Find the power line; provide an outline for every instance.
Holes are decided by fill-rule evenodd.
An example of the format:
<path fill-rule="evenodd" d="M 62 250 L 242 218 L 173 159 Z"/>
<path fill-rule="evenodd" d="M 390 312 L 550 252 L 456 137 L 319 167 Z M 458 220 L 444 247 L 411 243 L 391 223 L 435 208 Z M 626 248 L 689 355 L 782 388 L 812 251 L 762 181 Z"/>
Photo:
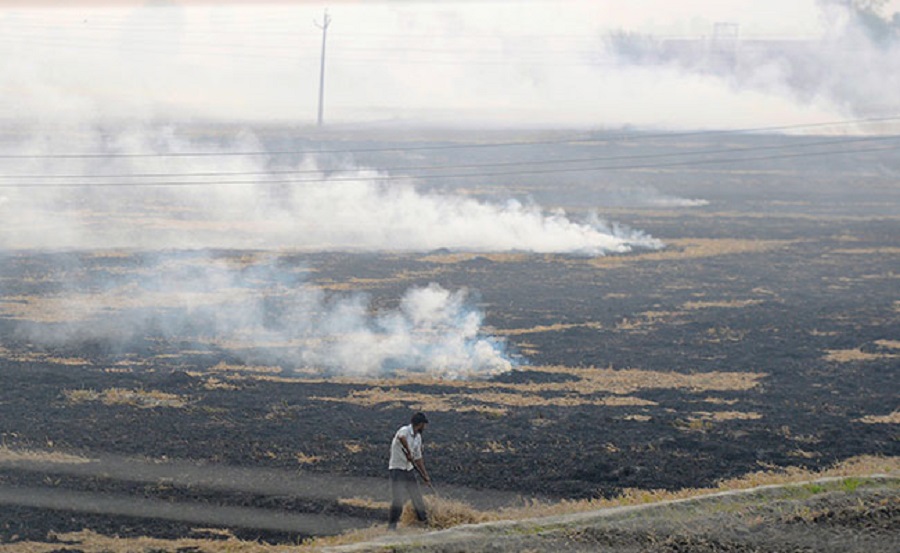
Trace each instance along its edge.
<path fill-rule="evenodd" d="M 490 53 L 511 55 L 532 54 L 591 55 L 599 53 L 597 48 L 585 49 L 587 45 L 574 48 L 531 47 L 525 48 L 518 46 L 512 48 L 507 45 L 492 46 L 480 45 L 475 46 L 465 45 L 454 46 L 397 44 L 389 45 L 360 45 L 355 41 L 350 44 L 337 43 L 333 46 L 341 51 L 354 52 L 408 52 L 442 54 L 472 53 L 477 54 Z M 61 41 L 68 44 L 83 43 L 87 45 L 101 45 L 115 47 L 125 44 L 132 46 L 143 44 L 157 46 L 167 44 L 162 40 L 148 40 L 139 34 L 116 39 L 112 37 L 107 39 L 87 36 L 57 36 L 28 33 L 5 32 L 3 36 L 9 39 L 30 40 Z M 186 40 L 179 37 L 175 43 L 179 46 L 203 47 L 207 46 L 227 48 L 285 52 L 301 41 L 311 48 L 319 37 L 294 35 L 292 41 L 280 40 L 276 43 L 240 42 L 225 42 L 217 40 Z M 398 38 L 404 38 L 401 34 Z"/>
<path fill-rule="evenodd" d="M 92 46 L 104 46 L 114 49 L 125 44 L 133 46 L 140 45 L 180 47 L 185 46 L 200 47 L 207 46 L 237 48 L 243 48 L 286 51 L 288 44 L 292 46 L 301 41 L 306 43 L 310 46 L 314 46 L 317 37 L 294 35 L 295 40 L 291 41 L 280 40 L 276 42 L 262 43 L 258 41 L 232 42 L 227 42 L 220 40 L 202 40 L 184 39 L 176 34 L 168 38 L 155 35 L 132 34 L 115 37 L 101 37 L 70 35 L 50 35 L 5 31 L 2 36 L 7 39 L 20 40 L 39 40 L 64 42 L 70 44 L 82 44 Z M 355 48 L 348 44 L 347 48 Z"/>
<path fill-rule="evenodd" d="M 145 48 L 138 45 L 126 44 L 117 44 L 113 46 L 106 44 L 91 44 L 67 42 L 64 38 L 50 37 L 44 40 L 28 38 L 20 39 L 0 34 L 0 40 L 17 46 L 22 44 L 55 49 L 66 48 L 67 53 L 71 48 L 100 50 L 107 51 L 114 54 L 123 51 L 145 53 L 145 54 L 170 56 L 179 53 L 175 45 L 167 47 L 161 43 L 159 48 Z M 195 56 L 219 56 L 232 58 L 283 59 L 294 61 L 311 61 L 319 58 L 304 58 L 299 56 L 225 51 L 195 51 L 181 52 L 184 57 L 189 58 Z"/>
<path fill-rule="evenodd" d="M 386 167 L 367 166 L 367 170 L 382 172 L 417 171 L 426 171 L 456 169 L 477 169 L 497 167 L 571 164 L 604 161 L 617 161 L 643 159 L 656 159 L 676 157 L 727 154 L 737 154 L 778 149 L 790 149 L 853 144 L 876 142 L 888 142 L 900 140 L 900 136 L 880 136 L 844 139 L 834 139 L 786 145 L 770 145 L 733 148 L 661 153 L 558 159 L 529 160 L 487 163 Z M 87 178 L 159 178 L 253 176 L 319 174 L 331 170 L 321 169 L 301 169 L 295 170 L 244 171 L 238 172 L 187 172 L 99 174 L 89 175 L 80 174 L 54 175 L 6 175 L 0 174 L 0 180 L 26 179 L 31 180 L 45 180 Z"/>
<path fill-rule="evenodd" d="M 335 36 L 352 39 L 366 38 L 377 39 L 406 40 L 443 39 L 464 40 L 468 39 L 529 40 L 552 39 L 556 40 L 595 41 L 604 39 L 608 34 L 621 30 L 616 28 L 607 28 L 592 34 L 552 33 L 517 33 L 467 32 L 455 33 L 445 32 L 396 34 L 392 33 L 357 32 L 338 32 Z M 122 22 L 96 24 L 91 22 L 92 17 L 85 21 L 74 21 L 70 23 L 51 23 L 24 21 L 6 21 L 5 29 L 30 29 L 69 30 L 83 32 L 105 31 L 110 32 L 138 32 L 173 31 L 172 23 L 162 22 L 156 23 L 143 21 L 126 23 Z M 290 30 L 295 21 L 284 17 L 272 16 L 270 21 L 258 19 L 250 23 L 242 20 L 212 22 L 215 27 L 204 28 L 198 24 L 186 25 L 176 30 L 180 34 L 216 34 L 225 31 L 269 36 L 274 35 L 297 36 L 297 32 Z M 813 41 L 821 40 L 821 36 L 808 34 L 798 35 L 788 35 L 777 33 L 742 33 L 740 41 L 769 40 Z M 641 33 L 640 36 L 650 39 L 667 40 L 701 41 L 708 38 L 708 34 L 667 34 Z"/>
<path fill-rule="evenodd" d="M 201 152 L 110 153 L 16 154 L 0 154 L 0 159 L 67 159 L 201 157 L 269 156 L 350 153 L 439 150 L 476 149 L 543 145 L 603 141 L 636 141 L 663 138 L 663 139 L 734 134 L 768 133 L 795 130 L 900 121 L 900 115 L 886 117 L 853 119 L 849 120 L 749 128 L 644 134 L 631 133 L 627 134 L 599 135 L 595 133 L 574 135 L 550 140 L 518 141 L 472 144 L 434 144 L 415 146 L 390 146 L 386 147 L 337 149 L 264 151 Z"/>
<path fill-rule="evenodd" d="M 69 183 L 28 185 L 18 184 L 0 184 L 0 188 L 82 188 L 105 187 L 190 187 L 199 186 L 296 184 L 353 181 L 365 180 L 370 181 L 387 181 L 410 180 L 429 178 L 477 178 L 507 176 L 518 176 L 628 170 L 657 169 L 735 163 L 753 161 L 769 161 L 785 159 L 892 151 L 900 149 L 900 145 L 883 148 L 875 148 L 793 153 L 754 157 L 724 158 L 701 160 L 694 160 L 656 164 L 610 165 L 578 168 L 542 169 L 523 171 L 501 171 L 477 173 L 398 175 L 342 176 L 324 177 L 307 179 L 214 181 L 202 182 L 192 181 L 147 182 L 135 183 Z"/>
<path fill-rule="evenodd" d="M 507 66 L 515 64 L 537 67 L 584 67 L 587 63 L 592 67 L 616 66 L 618 62 L 580 61 L 571 61 L 571 57 L 555 60 L 549 58 L 535 59 L 508 56 L 501 59 L 453 59 L 385 57 L 353 57 L 329 56 L 330 60 L 344 64 L 424 65 L 471 66 Z M 195 57 L 218 57 L 258 59 L 272 60 L 277 59 L 295 62 L 305 62 L 318 61 L 318 58 L 272 53 L 270 54 L 223 50 L 219 51 L 202 51 L 196 50 L 180 51 L 174 46 L 166 49 L 164 44 L 157 48 L 148 48 L 132 44 L 117 45 L 113 48 L 104 44 L 84 44 L 61 42 L 51 42 L 28 38 L 13 40 L 15 46 L 26 44 L 33 47 L 56 49 L 65 48 L 68 54 L 73 48 L 100 50 L 116 53 L 124 51 L 163 56 L 178 54 L 187 59 Z M 12 37 L 0 36 L 0 40 L 9 43 Z M 171 60 L 157 60 L 161 63 L 169 63 Z M 256 52 L 266 51 L 261 49 Z"/>
<path fill-rule="evenodd" d="M 482 48 L 456 49 L 385 47 L 364 47 L 336 45 L 337 56 L 329 56 L 331 60 L 347 64 L 444 65 L 489 66 L 516 64 L 551 67 L 588 65 L 595 67 L 617 65 L 615 61 L 586 60 L 599 52 L 587 50 L 556 50 L 548 49 L 528 51 L 486 51 Z M 3 35 L 0 40 L 15 46 L 25 45 L 47 48 L 88 49 L 107 51 L 114 53 L 123 51 L 144 53 L 152 55 L 170 55 L 177 54 L 186 58 L 198 56 L 216 56 L 234 58 L 280 59 L 295 61 L 310 61 L 315 58 L 285 54 L 289 49 L 282 46 L 246 45 L 209 43 L 191 44 L 180 41 L 176 43 L 123 41 L 114 45 L 98 42 L 75 41 L 65 37 L 27 37 Z M 437 56 L 457 56 L 463 54 L 488 53 L 493 59 L 489 59 L 481 55 L 474 59 L 429 57 L 425 58 L 393 57 L 348 57 L 340 55 L 341 52 L 354 53 L 394 53 L 431 54 Z M 191 46 L 192 49 L 183 50 L 180 46 Z M 192 48 L 196 46 L 213 50 L 203 50 Z M 571 61 L 579 58 L 585 61 Z"/>

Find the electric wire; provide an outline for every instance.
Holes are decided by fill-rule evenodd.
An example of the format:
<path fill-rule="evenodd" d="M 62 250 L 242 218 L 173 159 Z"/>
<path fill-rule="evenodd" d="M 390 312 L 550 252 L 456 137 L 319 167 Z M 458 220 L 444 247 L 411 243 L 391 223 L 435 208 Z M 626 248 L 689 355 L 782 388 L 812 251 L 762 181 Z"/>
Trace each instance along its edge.
<path fill-rule="evenodd" d="M 892 151 L 900 149 L 900 145 L 890 147 L 791 153 L 753 157 L 719 158 L 662 163 L 653 163 L 626 165 L 609 165 L 588 167 L 501 171 L 477 173 L 422 174 L 406 175 L 382 175 L 348 176 L 334 175 L 327 177 L 304 179 L 293 179 L 210 181 L 203 182 L 189 181 L 145 182 L 133 183 L 99 182 L 67 183 L 15 184 L 0 183 L 0 188 L 27 188 L 31 189 L 50 188 L 72 188 L 117 187 L 129 188 L 146 187 L 183 187 L 235 185 L 257 185 L 294 184 L 357 181 L 395 181 L 434 178 L 479 178 L 505 176 L 518 176 L 649 169 L 659 169 L 746 162 L 767 161 L 786 159 Z"/>
<path fill-rule="evenodd" d="M 457 54 L 466 53 L 482 55 L 486 54 L 502 54 L 520 58 L 522 54 L 538 55 L 551 54 L 579 55 L 596 55 L 598 50 L 586 50 L 582 49 L 538 47 L 525 48 L 518 46 L 512 51 L 507 47 L 465 46 L 442 47 L 434 46 L 394 45 L 364 45 L 335 43 L 329 45 L 329 50 L 356 52 L 408 52 L 439 54 Z M 173 47 L 192 46 L 260 50 L 274 52 L 285 52 L 288 46 L 294 47 L 302 45 L 292 42 L 288 43 L 284 42 L 265 44 L 243 42 L 201 41 L 183 39 L 179 36 L 171 43 Z M 38 40 L 71 44 L 87 39 L 86 45 L 96 45 L 98 40 L 104 40 L 103 45 L 108 47 L 110 39 L 98 39 L 94 37 L 68 36 L 50 36 L 5 32 L 2 37 L 9 39 L 24 40 Z M 115 47 L 123 45 L 134 46 L 144 44 L 156 46 L 168 46 L 168 42 L 161 40 L 136 40 L 136 35 L 132 35 L 116 41 Z M 307 42 L 306 47 L 319 48 L 320 36 L 308 35 L 298 35 L 293 38 Z"/>
<path fill-rule="evenodd" d="M 412 40 L 442 38 L 447 39 L 508 39 L 535 40 L 544 39 L 589 40 L 595 41 L 606 36 L 599 31 L 593 34 L 575 33 L 532 33 L 502 34 L 487 32 L 466 32 L 404 33 L 350 32 L 337 30 L 330 33 L 334 36 L 351 39 L 367 38 L 384 39 L 407 39 Z M 57 30 L 139 32 L 166 30 L 172 30 L 172 23 L 163 21 L 129 21 L 127 25 L 119 18 L 99 24 L 92 23 L 99 18 L 95 15 L 68 23 L 62 22 L 48 23 L 41 19 L 20 19 L 7 21 L 6 27 Z M 214 34 L 222 32 L 239 32 L 245 34 L 283 35 L 298 36 L 299 31 L 294 22 L 287 17 L 273 15 L 266 18 L 257 17 L 253 23 L 242 20 L 223 20 L 215 21 L 216 28 L 180 28 L 177 32 L 185 34 Z M 786 35 L 778 33 L 756 33 L 741 33 L 741 40 L 813 40 L 822 38 L 816 35 Z M 651 39 L 666 40 L 703 40 L 709 37 L 703 34 L 666 34 L 644 33 L 640 35 Z M 296 19 L 297 23 L 306 24 L 306 19 Z M 614 32 L 619 29 L 607 29 L 606 32 Z"/>
<path fill-rule="evenodd" d="M 774 144 L 736 148 L 712 149 L 683 152 L 656 153 L 556 159 L 524 160 L 484 163 L 467 163 L 448 165 L 428 165 L 387 167 L 367 166 L 366 170 L 382 172 L 417 171 L 436 171 L 452 169 L 477 169 L 495 167 L 547 165 L 556 165 L 605 161 L 614 161 L 726 154 L 736 154 L 777 149 L 792 149 L 877 142 L 888 142 L 900 140 L 900 136 L 878 136 L 843 139 L 833 139 L 786 145 L 782 144 Z M 16 175 L 0 174 L 0 180 L 22 179 L 31 180 L 40 180 L 86 178 L 156 178 L 211 177 L 320 174 L 325 169 L 271 170 L 266 171 L 198 172 L 134 173 L 102 174 L 43 174 L 22 174 Z"/>
<path fill-rule="evenodd" d="M 439 144 L 353 148 L 302 150 L 274 150 L 214 152 L 154 152 L 148 153 L 126 152 L 115 152 L 103 153 L 97 152 L 46 154 L 0 154 L 0 159 L 49 159 L 152 158 L 264 156 L 338 154 L 346 154 L 370 152 L 397 152 L 469 149 L 477 150 L 491 148 L 532 146 L 558 144 L 572 144 L 601 141 L 606 142 L 637 141 L 652 139 L 664 139 L 737 134 L 773 133 L 786 131 L 878 123 L 896 122 L 900 121 L 900 114 L 884 117 L 866 118 L 836 121 L 735 129 L 724 129 L 658 133 L 626 133 L 614 134 L 582 133 L 554 139 L 523 141 L 511 141 L 473 144 L 469 143 Z"/>
<path fill-rule="evenodd" d="M 530 54 L 533 58 L 521 57 L 514 53 L 492 52 L 492 56 L 504 55 L 502 59 L 487 59 L 482 56 L 473 59 L 384 57 L 345 57 L 340 54 L 341 48 L 335 47 L 339 54 L 329 56 L 329 63 L 348 64 L 426 65 L 471 66 L 505 66 L 516 64 L 540 67 L 583 67 L 587 62 L 593 68 L 617 66 L 617 61 L 572 61 L 572 55 L 586 60 L 595 53 L 585 51 L 581 53 L 573 52 L 571 56 L 563 52 L 535 52 Z M 161 56 L 179 55 L 186 59 L 197 57 L 224 57 L 242 59 L 288 60 L 294 62 L 316 62 L 320 59 L 316 56 L 307 57 L 299 54 L 262 53 L 266 49 L 259 49 L 255 52 L 247 51 L 223 50 L 207 51 L 193 50 L 186 52 L 178 50 L 175 44 L 166 49 L 166 44 L 152 45 L 156 48 L 147 48 L 131 43 L 117 44 L 112 50 L 108 44 L 85 44 L 73 43 L 64 39 L 15 39 L 0 35 L 0 41 L 12 41 L 14 45 L 28 44 L 29 46 L 50 49 L 65 48 L 68 53 L 74 48 L 137 53 Z M 442 55 L 460 54 L 451 50 L 446 50 Z M 553 59 L 552 55 L 567 55 L 564 59 L 557 58 Z M 416 49 L 402 49 L 408 52 L 416 53 Z M 538 57 L 538 54 L 550 54 L 550 56 Z M 475 56 L 477 52 L 473 51 L 468 54 Z M 171 60 L 158 60 L 167 63 Z"/>

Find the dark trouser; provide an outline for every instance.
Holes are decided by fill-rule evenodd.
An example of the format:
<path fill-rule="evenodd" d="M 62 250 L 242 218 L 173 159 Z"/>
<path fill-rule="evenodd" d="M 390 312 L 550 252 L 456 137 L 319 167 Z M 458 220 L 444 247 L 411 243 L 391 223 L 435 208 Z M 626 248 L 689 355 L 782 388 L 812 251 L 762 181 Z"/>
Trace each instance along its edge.
<path fill-rule="evenodd" d="M 418 520 L 423 521 L 427 520 L 426 510 L 424 500 L 414 470 L 389 469 L 392 497 L 390 512 L 389 525 L 394 526 L 399 521 L 407 496 L 412 500 Z"/>

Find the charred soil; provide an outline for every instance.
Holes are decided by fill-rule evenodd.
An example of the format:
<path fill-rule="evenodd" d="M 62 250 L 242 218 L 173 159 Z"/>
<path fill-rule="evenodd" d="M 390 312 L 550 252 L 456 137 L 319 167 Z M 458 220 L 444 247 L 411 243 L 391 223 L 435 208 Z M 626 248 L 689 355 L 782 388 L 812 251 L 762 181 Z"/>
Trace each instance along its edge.
<path fill-rule="evenodd" d="M 611 496 L 627 488 L 670 489 L 706 486 L 759 469 L 793 466 L 817 469 L 860 454 L 900 456 L 896 425 L 900 324 L 897 290 L 897 215 L 861 215 L 867 204 L 841 206 L 840 173 L 805 166 L 787 167 L 775 180 L 806 175 L 803 190 L 820 183 L 824 200 L 809 205 L 777 195 L 778 183 L 728 170 L 658 175 L 657 189 L 706 195 L 714 204 L 691 211 L 618 208 L 603 214 L 647 231 L 666 242 L 666 250 L 593 258 L 566 255 L 422 253 L 381 254 L 223 251 L 107 252 L 7 252 L 0 255 L 0 428 L 6 450 L 60 452 L 89 458 L 115 456 L 384 480 L 388 438 L 414 409 L 428 411 L 427 453 L 434 480 L 477 504 L 480 491 L 554 499 Z M 408 288 L 436 283 L 448 289 L 469 288 L 485 316 L 484 332 L 505 340 L 517 368 L 501 375 L 463 382 L 397 374 L 368 379 L 315 371 L 292 358 L 292 345 L 224 342 L 204 322 L 218 304 L 184 306 L 135 302 L 109 304 L 141 292 L 154 272 L 213 263 L 247 271 L 246 294 L 263 294 L 277 277 L 284 287 L 301 280 L 334 296 L 364 291 L 374 310 L 395 308 Z M 326 498 L 203 489 L 158 479 L 143 483 L 57 471 L 50 465 L 28 470 L 0 459 L 0 487 L 56 489 L 345 518 L 350 526 L 383 519 L 386 488 L 360 489 L 358 496 Z M 109 513 L 11 504 L 0 506 L 0 541 L 47 538 L 48 533 L 89 528 L 118 535 L 180 536 L 203 521 L 115 516 Z M 576 207 L 592 194 L 592 182 L 578 182 L 554 196 L 551 184 L 535 185 L 528 192 Z M 281 542 L 295 541 L 315 532 L 233 527 L 235 531 Z M 64 299 L 104 296 L 107 302 L 92 312 L 66 310 Z M 716 185 L 745 178 L 749 184 L 739 195 L 726 198 Z M 161 331 L 171 317 L 201 322 L 180 327 L 176 334 Z M 705 550 L 694 541 L 650 550 Z M 898 205 L 895 192 L 878 184 L 884 205 Z M 586 549 L 607 538 L 583 534 Z M 282 308 L 275 299 L 267 305 L 274 315 Z"/>

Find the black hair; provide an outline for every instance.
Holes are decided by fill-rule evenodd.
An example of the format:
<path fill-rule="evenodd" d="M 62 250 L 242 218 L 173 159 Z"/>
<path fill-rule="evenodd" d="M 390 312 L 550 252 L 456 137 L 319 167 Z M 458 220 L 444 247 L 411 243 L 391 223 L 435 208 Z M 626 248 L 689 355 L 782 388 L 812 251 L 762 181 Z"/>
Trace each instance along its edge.
<path fill-rule="evenodd" d="M 417 412 L 411 417 L 411 422 L 414 426 L 423 423 L 427 423 L 429 422 L 426 416 L 422 412 Z"/>

